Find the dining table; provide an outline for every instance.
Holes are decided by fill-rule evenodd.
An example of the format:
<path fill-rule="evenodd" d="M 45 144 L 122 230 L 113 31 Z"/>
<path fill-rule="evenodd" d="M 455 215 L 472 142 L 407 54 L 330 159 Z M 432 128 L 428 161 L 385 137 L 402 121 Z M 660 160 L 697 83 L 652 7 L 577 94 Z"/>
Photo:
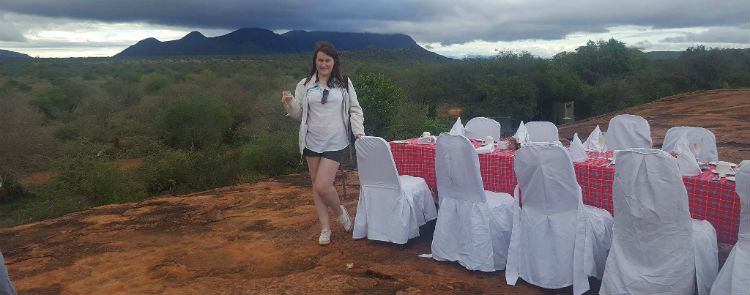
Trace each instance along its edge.
<path fill-rule="evenodd" d="M 702 170 L 700 174 L 695 176 L 682 176 L 688 196 L 691 218 L 708 221 L 716 228 L 718 243 L 734 244 L 737 240 L 740 210 L 740 199 L 735 190 L 735 182 L 725 177 L 717 178 L 717 174 L 713 173 L 715 166 L 708 165 L 709 169 Z M 588 160 L 574 163 L 576 177 L 581 189 L 584 204 L 602 208 L 613 214 L 612 188 L 616 166 L 612 163 L 613 151 L 598 152 L 587 150 Z M 431 190 L 437 192 L 435 168 L 436 144 L 419 144 L 417 138 L 391 141 L 390 146 L 399 175 L 408 175 L 424 178 Z M 515 149 L 496 149 L 489 153 L 478 154 L 481 173 L 485 190 L 512 194 L 517 182 L 513 167 Z M 483 142 L 471 140 L 475 147 L 480 147 Z"/>

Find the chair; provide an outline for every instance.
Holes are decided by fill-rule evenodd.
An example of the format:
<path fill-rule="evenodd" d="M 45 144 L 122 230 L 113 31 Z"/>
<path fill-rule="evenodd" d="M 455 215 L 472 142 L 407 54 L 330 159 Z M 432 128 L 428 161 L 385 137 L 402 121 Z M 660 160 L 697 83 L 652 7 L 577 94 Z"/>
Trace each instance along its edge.
<path fill-rule="evenodd" d="M 532 121 L 525 124 L 529 134 L 529 140 L 532 142 L 559 142 L 558 128 L 551 122 L 545 121 Z"/>
<path fill-rule="evenodd" d="M 698 294 L 707 295 L 718 270 L 718 251 L 715 230 L 709 222 L 692 219 L 689 211 L 688 196 L 675 159 L 666 152 L 655 149 L 631 149 L 619 152 L 616 158 L 613 188 L 614 222 L 612 245 L 605 267 L 600 294 L 694 294 L 697 284 Z"/>
<path fill-rule="evenodd" d="M 485 191 L 481 177 L 478 156 L 474 147 L 465 136 L 443 133 L 438 137 L 436 151 L 436 169 L 437 187 L 440 204 L 432 242 L 432 257 L 439 261 L 455 261 L 469 270 L 478 270 L 487 272 L 505 269 L 507 250 L 511 232 L 513 198 L 508 194 Z"/>
<path fill-rule="evenodd" d="M 631 148 L 652 148 L 652 140 L 650 134 L 650 127 L 648 121 L 639 116 L 626 114 L 614 116 L 609 122 L 608 129 L 605 136 L 607 150 L 621 150 Z"/>
<path fill-rule="evenodd" d="M 728 257 L 715 280 L 711 288 L 711 295 L 734 294 L 750 294 L 750 165 L 744 165 L 739 170 L 736 176 L 737 181 L 735 190 L 740 198 L 741 208 L 741 215 L 737 242 L 732 249 Z"/>
<path fill-rule="evenodd" d="M 438 217 L 431 191 L 423 178 L 398 174 L 389 145 L 383 138 L 364 136 L 356 141 L 355 145 L 360 182 L 360 193 L 354 225 L 353 238 L 358 239 L 365 238 L 399 244 L 405 244 L 409 239 L 419 236 L 419 227 L 429 221 Z"/>
<path fill-rule="evenodd" d="M 613 220 L 611 215 L 605 210 L 583 204 L 581 189 L 577 182 L 573 164 L 565 148 L 551 143 L 531 144 L 518 150 L 514 158 L 514 168 L 518 181 L 517 189 L 522 195 L 522 204 L 516 203 L 514 207 L 513 228 L 506 269 L 506 280 L 509 285 L 514 285 L 519 277 L 532 284 L 545 288 L 555 289 L 573 285 L 573 294 L 581 294 L 589 290 L 588 275 L 600 278 L 610 245 Z"/>
<path fill-rule="evenodd" d="M 480 139 L 490 135 L 494 139 L 498 140 L 502 137 L 501 134 L 501 125 L 495 120 L 483 117 L 475 117 L 468 121 L 465 127 L 465 134 L 467 138 L 474 139 Z"/>
<path fill-rule="evenodd" d="M 712 132 L 705 128 L 699 127 L 692 127 L 682 126 L 680 127 L 673 127 L 668 130 L 665 136 L 662 146 L 662 150 L 669 152 L 673 151 L 679 139 L 684 136 L 688 139 L 690 148 L 694 155 L 695 153 L 699 161 L 704 162 L 718 161 L 718 155 L 715 136 Z M 695 144 L 700 144 L 701 148 L 699 153 L 696 153 L 695 148 Z"/>

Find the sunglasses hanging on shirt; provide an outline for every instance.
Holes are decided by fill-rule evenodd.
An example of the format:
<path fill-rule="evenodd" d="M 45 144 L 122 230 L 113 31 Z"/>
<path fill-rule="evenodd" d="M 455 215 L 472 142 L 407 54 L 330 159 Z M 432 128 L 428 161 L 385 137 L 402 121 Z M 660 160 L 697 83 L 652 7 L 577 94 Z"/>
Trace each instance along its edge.
<path fill-rule="evenodd" d="M 327 103 L 329 92 L 329 90 L 328 89 L 324 89 L 323 94 L 321 100 L 321 104 L 323 104 Z"/>

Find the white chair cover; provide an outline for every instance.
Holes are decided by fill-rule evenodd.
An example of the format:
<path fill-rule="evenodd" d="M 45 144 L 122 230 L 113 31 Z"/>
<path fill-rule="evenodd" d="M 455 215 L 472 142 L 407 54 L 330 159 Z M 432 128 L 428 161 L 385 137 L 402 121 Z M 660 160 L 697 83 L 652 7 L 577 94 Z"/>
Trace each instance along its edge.
<path fill-rule="evenodd" d="M 631 148 L 652 148 L 652 140 L 650 134 L 650 127 L 648 121 L 641 117 L 636 115 L 622 114 L 614 117 L 610 120 L 606 136 L 605 134 L 607 150 L 621 150 Z"/>
<path fill-rule="evenodd" d="M 631 149 L 617 153 L 613 194 L 615 223 L 611 250 L 607 259 L 600 294 L 693 294 L 697 283 L 699 295 L 706 294 L 715 276 L 718 265 L 718 250 L 716 244 L 716 234 L 709 222 L 693 220 L 690 216 L 687 193 L 674 157 L 663 151 L 654 149 Z"/>
<path fill-rule="evenodd" d="M 492 119 L 487 118 L 483 117 L 474 117 L 466 123 L 465 128 L 465 134 L 467 138 L 474 139 L 479 139 L 483 138 L 490 135 L 493 139 L 498 140 L 501 138 L 501 127 L 500 123 Z"/>
<path fill-rule="evenodd" d="M 741 208 L 740 215 L 740 222 L 737 242 L 734 246 L 714 282 L 710 292 L 712 295 L 735 294 L 750 294 L 750 165 L 743 165 L 738 171 L 736 177 L 736 191 L 740 199 Z"/>
<path fill-rule="evenodd" d="M 712 132 L 705 128 L 699 127 L 692 127 L 683 126 L 679 127 L 673 127 L 668 130 L 663 141 L 662 150 L 669 152 L 673 151 L 679 139 L 684 136 L 688 139 L 690 148 L 692 153 L 695 154 L 694 144 L 701 143 L 701 150 L 698 156 L 699 161 L 704 162 L 718 161 L 718 154 L 715 136 Z"/>
<path fill-rule="evenodd" d="M 532 284 L 546 288 L 555 289 L 573 285 L 574 294 L 581 294 L 589 290 L 588 276 L 601 277 L 610 244 L 613 220 L 611 216 L 606 210 L 584 205 L 580 187 L 577 182 L 572 162 L 566 150 L 558 145 L 548 144 L 531 144 L 520 149 L 514 156 L 514 168 L 518 181 L 518 188 L 522 194 L 523 208 L 516 201 L 514 213 L 513 228 L 506 270 L 506 280 L 509 285 L 514 285 L 519 277 Z"/>
<path fill-rule="evenodd" d="M 513 200 L 509 194 L 484 191 L 479 165 L 478 156 L 473 146 L 465 136 L 442 133 L 438 138 L 436 150 L 436 172 L 438 192 L 440 203 L 432 244 L 432 258 L 441 261 L 456 261 L 469 270 L 491 271 L 505 269 L 507 250 L 511 232 Z"/>
<path fill-rule="evenodd" d="M 591 151 L 595 151 L 600 152 L 606 149 L 606 142 L 603 148 L 599 141 L 600 136 L 602 136 L 601 131 L 599 125 L 596 125 L 595 129 L 593 130 L 587 138 L 587 140 L 583 143 L 586 150 Z"/>
<path fill-rule="evenodd" d="M 534 121 L 526 123 L 526 129 L 528 130 L 529 138 L 530 142 L 559 142 L 558 129 L 552 122 L 544 121 Z"/>
<path fill-rule="evenodd" d="M 419 227 L 427 222 L 436 218 L 437 212 L 431 192 L 424 179 L 411 176 L 399 176 L 393 158 L 389 145 L 384 139 L 377 137 L 364 136 L 356 141 L 355 145 L 360 182 L 360 193 L 354 225 L 353 238 L 358 239 L 366 237 L 369 239 L 404 244 L 410 239 L 419 236 Z"/>

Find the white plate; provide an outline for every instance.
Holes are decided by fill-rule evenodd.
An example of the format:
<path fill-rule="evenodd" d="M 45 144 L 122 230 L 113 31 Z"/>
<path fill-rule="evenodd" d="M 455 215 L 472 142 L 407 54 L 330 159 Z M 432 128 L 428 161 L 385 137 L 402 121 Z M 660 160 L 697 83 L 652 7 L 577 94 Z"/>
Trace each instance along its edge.
<path fill-rule="evenodd" d="M 391 143 L 402 144 L 407 144 L 410 142 L 407 140 L 394 140 L 392 141 L 391 142 Z"/>
<path fill-rule="evenodd" d="M 717 162 L 715 161 L 710 161 L 712 162 L 707 162 L 710 164 L 716 166 L 717 164 Z M 731 167 L 736 167 L 737 165 L 738 164 L 731 163 Z"/>
<path fill-rule="evenodd" d="M 727 180 L 735 182 L 736 180 L 735 181 L 735 176 L 727 176 L 726 178 Z"/>
<path fill-rule="evenodd" d="M 718 174 L 723 177 L 725 176 L 723 175 L 734 175 L 737 173 L 731 171 L 724 174 L 720 173 L 715 170 L 712 170 L 712 173 Z"/>

